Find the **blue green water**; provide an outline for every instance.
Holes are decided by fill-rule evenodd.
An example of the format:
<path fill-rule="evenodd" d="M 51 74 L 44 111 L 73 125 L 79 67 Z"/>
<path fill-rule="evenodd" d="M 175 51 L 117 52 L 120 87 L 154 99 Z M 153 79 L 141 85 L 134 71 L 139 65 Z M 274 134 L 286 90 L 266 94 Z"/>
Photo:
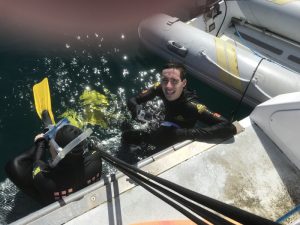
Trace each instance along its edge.
<path fill-rule="evenodd" d="M 125 104 L 127 98 L 146 88 L 159 79 L 159 73 L 165 61 L 147 52 L 140 50 L 136 34 L 121 34 L 109 39 L 97 33 L 87 35 L 80 35 L 72 37 L 67 37 L 62 41 L 48 48 L 27 47 L 20 49 L 13 46 L 4 51 L 0 51 L 0 102 L 1 106 L 0 113 L 0 143 L 2 155 L 0 161 L 1 166 L 0 175 L 1 184 L 0 191 L 0 200 L 1 204 L 0 215 L 0 223 L 5 223 L 10 211 L 15 211 L 16 216 L 9 219 L 10 221 L 26 214 L 19 209 L 15 199 L 17 190 L 6 177 L 3 168 L 8 159 L 21 153 L 31 146 L 34 136 L 41 131 L 42 125 L 35 111 L 33 99 L 32 86 L 47 76 L 49 80 L 53 112 L 56 118 L 68 109 L 72 109 L 79 112 L 82 110 L 78 99 L 85 89 L 94 90 L 100 93 L 106 94 L 110 102 L 108 110 L 114 114 L 114 118 L 107 122 L 109 127 L 93 126 L 95 134 L 112 154 L 117 153 L 121 132 L 120 127 L 122 120 L 130 117 Z M 189 75 L 188 85 L 191 89 L 195 89 L 202 100 L 209 108 L 222 114 L 228 118 L 238 102 L 205 85 Z M 251 108 L 243 105 L 239 110 L 237 119 L 243 118 L 250 113 Z M 31 210 L 40 207 L 33 203 Z M 28 201 L 26 196 L 22 196 L 24 202 Z"/>

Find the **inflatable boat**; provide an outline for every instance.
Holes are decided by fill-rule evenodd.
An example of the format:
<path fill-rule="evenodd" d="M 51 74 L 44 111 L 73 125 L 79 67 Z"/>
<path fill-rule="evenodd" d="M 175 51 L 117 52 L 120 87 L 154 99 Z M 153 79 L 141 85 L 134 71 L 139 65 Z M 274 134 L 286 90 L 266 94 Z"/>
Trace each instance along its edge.
<path fill-rule="evenodd" d="M 150 50 L 167 60 L 183 62 L 190 73 L 209 85 L 230 95 L 252 106 L 256 105 L 280 94 L 300 91 L 300 30 L 296 28 L 300 20 L 300 1 L 286 0 L 263 0 L 229 1 L 222 0 L 206 5 L 204 13 L 186 22 L 180 21 L 178 18 L 163 14 L 159 14 L 143 20 L 139 26 L 139 37 L 143 44 Z"/>

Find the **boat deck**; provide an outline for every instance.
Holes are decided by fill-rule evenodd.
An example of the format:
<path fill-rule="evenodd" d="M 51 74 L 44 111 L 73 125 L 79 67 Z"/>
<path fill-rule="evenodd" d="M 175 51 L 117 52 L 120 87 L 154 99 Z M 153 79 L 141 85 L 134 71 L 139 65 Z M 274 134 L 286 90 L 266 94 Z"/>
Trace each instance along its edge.
<path fill-rule="evenodd" d="M 234 137 L 220 144 L 193 142 L 184 142 L 140 163 L 140 167 L 146 171 L 164 178 L 200 193 L 251 212 L 274 221 L 300 203 L 300 172 L 265 134 L 255 125 L 250 123 L 249 117 L 240 122 L 247 129 Z M 186 219 L 183 215 L 139 186 L 135 185 L 129 178 L 121 174 L 117 174 L 66 198 L 64 202 L 55 203 L 16 222 L 15 224 L 87 224 L 91 225 L 98 224 L 131 224 L 156 220 L 165 220 Z M 103 185 L 105 181 L 109 185 Z"/>

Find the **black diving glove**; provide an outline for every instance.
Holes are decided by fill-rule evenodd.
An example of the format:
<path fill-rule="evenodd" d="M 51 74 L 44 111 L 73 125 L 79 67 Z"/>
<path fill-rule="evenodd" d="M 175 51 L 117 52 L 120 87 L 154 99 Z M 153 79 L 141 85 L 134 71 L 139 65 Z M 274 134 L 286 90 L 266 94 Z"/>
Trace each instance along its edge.
<path fill-rule="evenodd" d="M 43 156 L 45 152 L 45 150 L 47 147 L 48 143 L 44 137 L 38 136 L 35 139 L 35 147 L 36 145 L 35 149 L 34 158 L 35 161 L 40 160 Z"/>
<path fill-rule="evenodd" d="M 210 132 L 202 129 L 194 129 L 180 128 L 176 128 L 178 129 L 173 129 L 172 132 L 173 137 L 177 139 L 179 141 L 192 140 L 203 141 L 208 140 L 213 138 L 213 135 L 210 134 Z"/>
<path fill-rule="evenodd" d="M 142 110 L 142 106 L 137 103 L 135 99 L 136 98 L 132 98 L 128 100 L 127 105 L 128 108 L 131 114 L 132 118 L 132 119 L 136 119 L 137 116 L 139 112 L 140 111 Z"/>
<path fill-rule="evenodd" d="M 190 139 L 194 139 L 192 138 L 191 138 L 189 134 L 188 129 L 182 128 L 174 128 L 172 131 L 173 134 L 172 134 L 177 140 L 182 141 Z"/>
<path fill-rule="evenodd" d="M 140 144 L 143 140 L 145 133 L 143 131 L 137 130 L 127 130 L 122 133 L 122 137 L 121 139 L 123 144 Z"/>
<path fill-rule="evenodd" d="M 173 135 L 180 140 L 193 140 L 202 141 L 214 139 L 223 139 L 232 137 L 236 133 L 236 129 L 234 125 L 230 124 L 227 124 L 219 127 L 213 126 L 215 127 L 199 128 L 189 128 L 191 129 L 184 128 L 174 129 L 173 131 Z"/>
<path fill-rule="evenodd" d="M 127 102 L 127 106 L 132 116 L 132 119 L 136 120 L 140 122 L 145 123 L 153 119 L 153 115 L 150 113 L 144 110 L 143 111 L 143 107 L 137 103 L 135 98 L 132 98 Z"/>
<path fill-rule="evenodd" d="M 151 121 L 153 119 L 153 115 L 149 112 L 146 111 L 142 109 L 138 111 L 136 119 L 138 121 L 144 123 Z"/>

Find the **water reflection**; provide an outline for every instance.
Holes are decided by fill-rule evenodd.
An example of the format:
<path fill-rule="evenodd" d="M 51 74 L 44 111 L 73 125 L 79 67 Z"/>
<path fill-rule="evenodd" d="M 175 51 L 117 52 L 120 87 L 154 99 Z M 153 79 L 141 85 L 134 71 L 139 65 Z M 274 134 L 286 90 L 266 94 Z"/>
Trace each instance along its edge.
<path fill-rule="evenodd" d="M 99 140 L 106 151 L 113 155 L 118 155 L 121 144 L 121 132 L 123 122 L 131 119 L 126 106 L 126 99 L 138 93 L 159 81 L 159 72 L 162 67 L 163 61 L 157 57 L 145 53 L 139 54 L 137 41 L 124 33 L 117 35 L 114 40 L 108 40 L 99 33 L 79 35 L 67 37 L 65 41 L 46 49 L 34 50 L 23 52 L 16 49 L 0 54 L 0 102 L 1 106 L 0 115 L 0 142 L 4 153 L 1 158 L 2 167 L 8 159 L 22 152 L 31 145 L 34 135 L 42 130 L 42 126 L 36 114 L 32 94 L 32 85 L 48 76 L 52 101 L 52 108 L 57 122 L 61 117 L 69 116 L 84 127 L 92 127 L 95 135 Z M 25 214 L 20 213 L 10 214 L 11 209 L 20 210 L 15 207 L 16 192 L 22 205 L 28 205 L 28 199 L 21 194 L 12 183 L 5 178 L 5 173 L 1 171 L 2 181 L 0 191 L 0 223 L 4 225 L 8 217 L 12 220 Z M 189 77 L 189 86 L 196 89 L 203 103 L 213 110 L 219 112 L 227 117 L 236 104 L 234 101 Z M 142 124 L 132 121 L 135 128 L 143 128 L 149 126 L 158 126 L 157 122 L 162 115 L 162 101 L 155 100 L 146 104 L 146 110 L 157 116 L 151 124 L 146 123 Z M 140 160 L 153 152 L 151 146 L 141 146 L 140 150 L 130 155 L 136 160 Z M 97 103 L 87 104 L 86 100 L 93 101 L 87 97 L 81 97 L 86 92 L 95 97 L 96 101 L 105 99 L 109 103 L 95 104 Z M 114 172 L 114 168 L 104 164 L 104 173 L 108 174 Z M 26 212 L 36 210 L 36 205 L 26 210 Z"/>
<path fill-rule="evenodd" d="M 84 35 L 78 35 L 69 39 L 52 49 L 21 52 L 17 50 L 10 55 L 0 54 L 0 58 L 5 60 L 0 63 L 1 79 L 1 105 L 7 105 L 1 109 L 0 126 L 5 129 L 0 133 L 1 148 L 8 150 L 3 158 L 2 165 L 10 158 L 20 153 L 32 144 L 33 137 L 43 128 L 36 114 L 32 93 L 32 86 L 48 76 L 52 102 L 52 109 L 57 121 L 62 117 L 66 116 L 72 118 L 83 127 L 92 127 L 94 131 L 93 135 L 97 137 L 106 151 L 116 156 L 120 146 L 122 122 L 131 119 L 126 107 L 126 99 L 146 88 L 158 80 L 157 69 L 160 65 L 154 60 L 149 61 L 141 57 L 137 58 L 137 43 L 131 41 L 124 32 L 114 40 L 107 40 L 98 33 Z M 15 200 L 18 199 L 18 204 L 27 205 L 28 198 L 24 197 L 2 172 L 2 180 L 0 194 L 1 210 L 0 223 L 4 224 L 8 221 L 13 221 L 40 206 L 32 206 L 20 213 L 15 205 Z M 103 173 L 111 173 L 116 170 L 105 163 Z M 151 105 L 152 110 L 161 110 L 157 105 Z M 14 216 L 9 212 L 14 208 Z M 135 122 L 135 126 L 146 126 L 139 124 Z M 146 157 L 141 154 L 138 159 Z M 14 141 L 17 136 L 19 141 Z"/>

